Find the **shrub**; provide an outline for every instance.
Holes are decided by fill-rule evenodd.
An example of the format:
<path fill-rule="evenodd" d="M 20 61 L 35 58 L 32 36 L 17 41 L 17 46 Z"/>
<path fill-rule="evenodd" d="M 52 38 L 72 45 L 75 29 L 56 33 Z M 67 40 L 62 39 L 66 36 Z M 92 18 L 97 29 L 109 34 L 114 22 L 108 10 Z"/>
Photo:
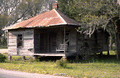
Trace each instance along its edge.
<path fill-rule="evenodd" d="M 56 63 L 57 67 L 61 67 L 66 68 L 68 62 L 65 58 L 65 61 L 62 57 L 62 59 L 56 61 Z"/>
<path fill-rule="evenodd" d="M 5 62 L 6 57 L 0 53 L 0 62 Z"/>

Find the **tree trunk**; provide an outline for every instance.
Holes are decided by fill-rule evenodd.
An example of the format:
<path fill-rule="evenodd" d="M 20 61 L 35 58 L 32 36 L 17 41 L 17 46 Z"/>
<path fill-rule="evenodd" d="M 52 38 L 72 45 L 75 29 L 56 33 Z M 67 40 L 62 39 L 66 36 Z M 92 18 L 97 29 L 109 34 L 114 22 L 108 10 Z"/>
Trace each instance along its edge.
<path fill-rule="evenodd" d="M 118 47 L 119 49 L 118 42 L 118 33 L 115 33 L 115 38 L 116 50 L 117 53 L 116 58 L 119 59 L 119 52 Z"/>
<path fill-rule="evenodd" d="M 116 51 L 117 53 L 116 58 L 119 59 L 119 47 L 118 36 L 118 32 L 117 34 L 118 30 L 117 32 L 118 27 L 117 29 L 118 26 L 117 26 L 115 21 L 111 20 L 113 22 L 114 26 L 115 38 Z"/>
<path fill-rule="evenodd" d="M 112 40 L 112 36 L 110 36 L 110 50 L 112 50 L 112 43 L 113 45 Z"/>

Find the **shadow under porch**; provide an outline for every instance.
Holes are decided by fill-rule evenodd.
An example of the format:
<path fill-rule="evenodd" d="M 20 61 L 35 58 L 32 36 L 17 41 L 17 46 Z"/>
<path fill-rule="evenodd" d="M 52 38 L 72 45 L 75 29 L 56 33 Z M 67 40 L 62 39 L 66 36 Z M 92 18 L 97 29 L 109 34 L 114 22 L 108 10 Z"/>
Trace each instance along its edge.
<path fill-rule="evenodd" d="M 73 31 L 73 27 L 64 27 L 66 28 L 62 27 L 54 27 L 50 28 L 46 28 L 34 29 L 34 55 L 39 56 L 61 56 L 66 57 L 66 55 L 68 56 L 73 54 L 73 52 L 76 52 L 76 41 L 69 38 L 69 37 L 73 35 L 75 35 L 71 38 L 76 39 L 75 32 L 75 28 Z M 67 47 L 65 48 L 67 48 L 65 52 L 63 51 L 65 50 L 61 51 L 57 51 L 57 47 L 58 49 L 61 44 L 63 45 L 64 43 L 64 38 L 68 38 L 70 40 L 72 40 L 68 42 L 70 43 L 67 43 Z M 68 34 L 69 32 L 69 36 Z M 65 34 L 67 35 L 64 35 Z"/>

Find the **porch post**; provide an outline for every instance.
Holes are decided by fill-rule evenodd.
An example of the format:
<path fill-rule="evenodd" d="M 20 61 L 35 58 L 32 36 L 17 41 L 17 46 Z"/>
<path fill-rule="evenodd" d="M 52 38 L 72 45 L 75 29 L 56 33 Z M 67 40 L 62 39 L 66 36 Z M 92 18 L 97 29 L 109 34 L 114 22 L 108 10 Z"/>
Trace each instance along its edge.
<path fill-rule="evenodd" d="M 49 31 L 48 29 L 48 47 L 47 45 L 48 49 L 48 52 L 50 52 L 50 41 L 49 34 L 50 36 Z"/>
<path fill-rule="evenodd" d="M 66 50 L 65 44 L 66 46 L 65 41 L 65 36 L 66 32 L 65 29 L 65 25 L 64 28 L 64 53 L 66 53 L 65 49 Z"/>

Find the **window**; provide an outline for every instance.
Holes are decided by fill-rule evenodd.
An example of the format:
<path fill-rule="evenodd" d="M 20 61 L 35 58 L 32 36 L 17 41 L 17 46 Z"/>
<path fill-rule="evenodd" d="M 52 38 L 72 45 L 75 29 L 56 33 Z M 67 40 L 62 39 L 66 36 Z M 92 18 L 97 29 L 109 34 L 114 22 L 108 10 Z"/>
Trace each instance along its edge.
<path fill-rule="evenodd" d="M 18 48 L 23 46 L 23 41 L 22 34 L 18 34 L 17 41 L 17 46 Z"/>

